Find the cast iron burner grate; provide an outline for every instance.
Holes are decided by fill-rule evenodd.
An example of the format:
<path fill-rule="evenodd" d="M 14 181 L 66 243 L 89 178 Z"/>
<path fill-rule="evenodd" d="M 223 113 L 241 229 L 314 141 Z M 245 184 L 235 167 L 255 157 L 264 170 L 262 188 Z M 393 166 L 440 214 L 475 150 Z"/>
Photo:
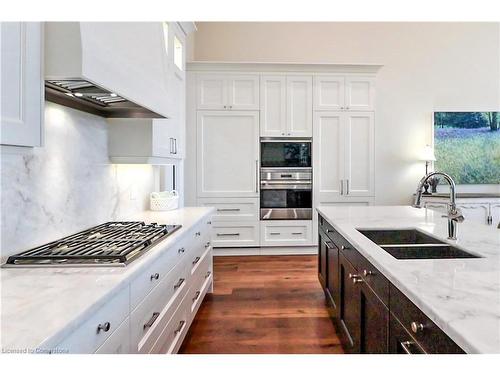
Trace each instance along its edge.
<path fill-rule="evenodd" d="M 6 266 L 27 265 L 70 265 L 75 266 L 82 265 L 117 265 L 124 266 L 142 254 L 151 246 L 181 227 L 180 225 L 161 225 L 156 223 L 146 224 L 142 222 L 108 222 L 35 248 L 11 256 L 7 259 Z"/>

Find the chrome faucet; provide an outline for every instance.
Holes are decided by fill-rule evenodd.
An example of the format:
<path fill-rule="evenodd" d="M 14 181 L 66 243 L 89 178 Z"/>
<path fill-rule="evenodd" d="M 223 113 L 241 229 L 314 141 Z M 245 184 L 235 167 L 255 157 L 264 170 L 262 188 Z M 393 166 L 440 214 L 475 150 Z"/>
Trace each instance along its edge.
<path fill-rule="evenodd" d="M 464 221 L 464 217 L 461 211 L 456 206 L 456 186 L 454 181 L 451 176 L 445 173 L 439 172 L 432 172 L 429 173 L 421 179 L 418 185 L 416 193 L 415 200 L 413 207 L 417 208 L 421 208 L 421 199 L 424 185 L 429 178 L 438 175 L 443 177 L 447 181 L 450 186 L 450 201 L 448 205 L 447 211 L 447 215 L 443 215 L 448 219 L 448 239 L 456 240 L 457 223 Z"/>

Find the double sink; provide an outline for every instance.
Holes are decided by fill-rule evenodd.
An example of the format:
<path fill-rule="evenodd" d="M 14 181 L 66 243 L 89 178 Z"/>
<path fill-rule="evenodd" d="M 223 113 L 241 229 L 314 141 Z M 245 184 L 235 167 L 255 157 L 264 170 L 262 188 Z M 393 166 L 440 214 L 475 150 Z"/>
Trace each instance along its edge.
<path fill-rule="evenodd" d="M 445 259 L 468 258 L 481 258 L 478 256 L 467 252 L 415 229 L 389 230 L 364 230 L 358 229 L 359 232 L 376 244 L 395 258 L 404 260 L 415 259 Z"/>

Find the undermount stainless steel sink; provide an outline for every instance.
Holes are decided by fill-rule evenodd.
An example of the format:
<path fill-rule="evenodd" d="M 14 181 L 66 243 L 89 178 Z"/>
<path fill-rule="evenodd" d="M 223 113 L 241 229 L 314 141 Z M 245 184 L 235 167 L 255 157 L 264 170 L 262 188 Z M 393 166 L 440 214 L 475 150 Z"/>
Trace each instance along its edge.
<path fill-rule="evenodd" d="M 415 229 L 389 230 L 364 230 L 358 229 L 359 232 L 397 259 L 446 259 L 469 258 L 481 258 L 478 256 L 467 252 Z"/>

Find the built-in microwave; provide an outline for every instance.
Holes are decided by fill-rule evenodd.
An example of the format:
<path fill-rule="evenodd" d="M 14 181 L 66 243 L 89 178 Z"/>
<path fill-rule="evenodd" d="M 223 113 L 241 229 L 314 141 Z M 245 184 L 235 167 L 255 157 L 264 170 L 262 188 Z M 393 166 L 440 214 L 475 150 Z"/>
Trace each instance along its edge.
<path fill-rule="evenodd" d="M 262 138 L 260 143 L 261 155 L 261 168 L 312 168 L 312 157 L 311 159 L 312 144 L 311 139 L 292 139 L 270 138 Z"/>

